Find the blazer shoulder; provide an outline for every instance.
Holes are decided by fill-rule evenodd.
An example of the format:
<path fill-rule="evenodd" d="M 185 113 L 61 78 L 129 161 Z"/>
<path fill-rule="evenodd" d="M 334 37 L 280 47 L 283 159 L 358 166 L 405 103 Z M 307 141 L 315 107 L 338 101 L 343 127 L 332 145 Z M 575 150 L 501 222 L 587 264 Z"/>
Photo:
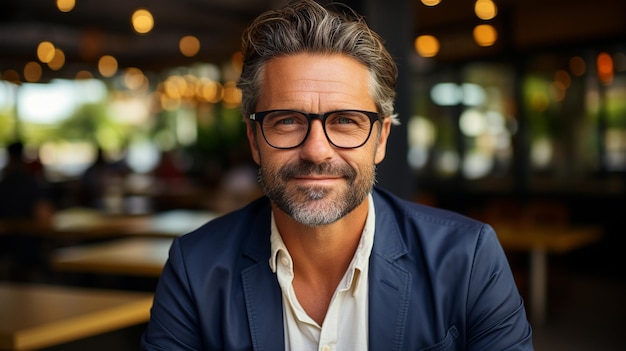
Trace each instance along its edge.
<path fill-rule="evenodd" d="M 439 226 L 452 228 L 457 227 L 461 229 L 472 230 L 479 230 L 486 225 L 485 223 L 453 211 L 429 206 L 403 199 L 385 190 L 377 188 L 375 192 L 375 203 L 377 206 L 377 218 L 379 212 L 384 215 L 391 214 L 400 222 L 408 221 L 411 222 L 418 222 L 427 225 Z"/>
<path fill-rule="evenodd" d="M 215 248 L 236 246 L 241 248 L 241 244 L 247 241 L 249 237 L 254 237 L 252 234 L 270 230 L 270 221 L 271 215 L 269 201 L 266 197 L 261 197 L 242 208 L 216 218 L 204 224 L 198 228 L 176 239 L 181 246 L 187 249 L 192 249 L 199 246 L 204 247 L 209 246 Z"/>

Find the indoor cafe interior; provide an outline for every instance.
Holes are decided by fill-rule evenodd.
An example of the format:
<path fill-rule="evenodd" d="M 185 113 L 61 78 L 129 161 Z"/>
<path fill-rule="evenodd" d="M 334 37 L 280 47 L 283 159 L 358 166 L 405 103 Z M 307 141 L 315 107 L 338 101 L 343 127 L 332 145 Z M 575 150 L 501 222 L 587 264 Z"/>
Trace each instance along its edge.
<path fill-rule="evenodd" d="M 241 69 L 240 38 L 242 30 L 261 12 L 282 6 L 285 0 L 2 0 L 0 7 L 0 350 L 138 350 L 140 336 L 147 322 L 154 290 L 173 239 L 262 195 L 239 107 L 242 96 L 235 85 Z M 384 39 L 399 68 L 396 108 L 401 124 L 392 128 L 386 159 L 377 169 L 378 184 L 405 199 L 462 213 L 493 225 L 509 261 L 532 324 L 535 350 L 626 350 L 626 267 L 623 260 L 626 229 L 626 1 L 617 0 L 350 0 L 343 2 L 358 11 Z M 1 184 L 17 161 L 29 174 L 25 189 Z"/>

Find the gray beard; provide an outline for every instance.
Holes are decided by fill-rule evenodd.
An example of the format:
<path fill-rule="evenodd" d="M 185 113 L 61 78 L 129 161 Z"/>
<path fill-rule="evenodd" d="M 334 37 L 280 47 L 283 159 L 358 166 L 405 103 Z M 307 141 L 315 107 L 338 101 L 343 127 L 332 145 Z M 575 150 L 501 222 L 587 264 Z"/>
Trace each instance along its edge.
<path fill-rule="evenodd" d="M 357 172 L 348 166 L 334 167 L 329 164 L 322 164 L 318 165 L 304 162 L 282 167 L 277 174 L 268 174 L 259 167 L 259 181 L 269 199 L 281 210 L 298 222 L 311 227 L 327 225 L 335 222 L 350 213 L 365 200 L 366 196 L 370 193 L 375 182 L 375 165 L 371 179 L 357 179 Z M 286 181 L 296 175 L 305 175 L 307 174 L 323 174 L 342 175 L 347 181 L 346 191 L 336 200 L 329 199 L 329 189 L 321 187 L 298 187 L 295 192 L 288 193 L 283 185 Z"/>

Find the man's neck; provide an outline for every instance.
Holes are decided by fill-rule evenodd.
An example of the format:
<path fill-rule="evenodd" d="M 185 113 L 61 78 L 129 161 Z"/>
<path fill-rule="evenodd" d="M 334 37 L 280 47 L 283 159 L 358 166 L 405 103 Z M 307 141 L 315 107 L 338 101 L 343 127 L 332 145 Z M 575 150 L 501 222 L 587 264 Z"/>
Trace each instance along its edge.
<path fill-rule="evenodd" d="M 348 268 L 358 247 L 368 214 L 368 198 L 350 213 L 334 223 L 324 226 L 312 227 L 304 225 L 295 221 L 285 213 L 275 207 L 273 208 L 276 225 L 293 261 L 294 273 L 293 286 L 297 297 L 306 312 L 321 325 L 326 314 L 327 309 L 338 285 Z"/>
<path fill-rule="evenodd" d="M 338 275 L 342 277 L 356 250 L 367 218 L 368 208 L 368 197 L 363 202 L 347 215 L 335 222 L 328 225 L 314 227 L 301 224 L 295 221 L 285 213 L 273 206 L 276 224 L 282 238 L 289 252 L 293 259 L 296 270 L 308 275 L 316 275 L 315 271 L 323 272 L 328 279 L 327 274 Z"/>

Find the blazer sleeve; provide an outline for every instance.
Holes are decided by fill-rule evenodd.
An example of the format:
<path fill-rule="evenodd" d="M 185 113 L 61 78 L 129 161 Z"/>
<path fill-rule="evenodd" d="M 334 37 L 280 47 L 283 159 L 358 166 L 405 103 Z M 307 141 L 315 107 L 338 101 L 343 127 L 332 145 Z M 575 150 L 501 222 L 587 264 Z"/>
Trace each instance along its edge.
<path fill-rule="evenodd" d="M 472 264 L 468 295 L 467 308 L 468 327 L 467 336 L 468 350 L 533 350 L 531 328 L 527 319 L 523 301 L 517 289 L 508 261 L 493 229 L 489 225 L 484 225 L 476 243 L 474 259 Z"/>
<path fill-rule="evenodd" d="M 141 340 L 142 350 L 150 351 L 163 350 L 201 350 L 201 344 L 198 317 L 189 284 L 181 250 L 180 242 L 177 238 L 170 249 L 169 258 L 165 266 L 156 289 L 150 320 Z"/>

